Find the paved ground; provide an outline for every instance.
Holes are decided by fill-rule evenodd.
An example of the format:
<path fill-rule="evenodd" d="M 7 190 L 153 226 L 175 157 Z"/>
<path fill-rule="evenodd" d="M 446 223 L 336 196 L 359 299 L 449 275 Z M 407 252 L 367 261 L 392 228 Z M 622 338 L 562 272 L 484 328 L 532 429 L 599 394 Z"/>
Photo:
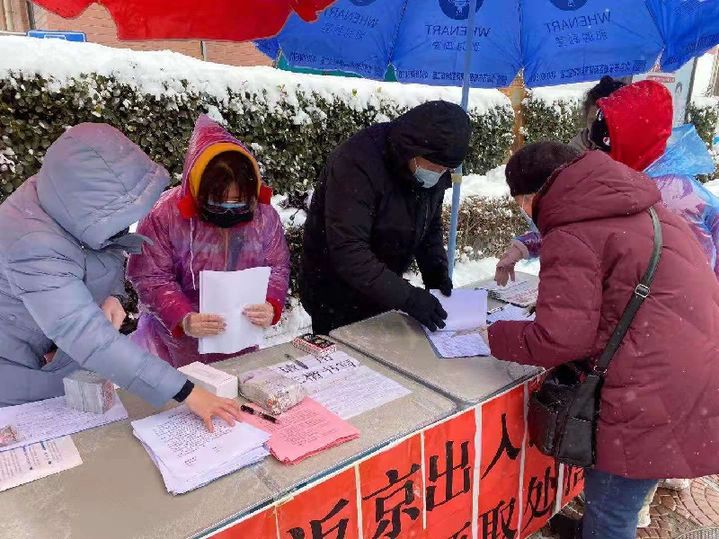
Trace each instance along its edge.
<path fill-rule="evenodd" d="M 685 491 L 677 492 L 660 488 L 652 503 L 651 514 L 652 521 L 649 527 L 638 531 L 637 539 L 719 539 L 719 475 L 693 480 L 691 487 Z M 557 539 L 559 537 L 546 530 L 537 538 Z M 576 508 L 570 507 L 564 511 L 570 516 L 574 517 L 578 514 Z"/>

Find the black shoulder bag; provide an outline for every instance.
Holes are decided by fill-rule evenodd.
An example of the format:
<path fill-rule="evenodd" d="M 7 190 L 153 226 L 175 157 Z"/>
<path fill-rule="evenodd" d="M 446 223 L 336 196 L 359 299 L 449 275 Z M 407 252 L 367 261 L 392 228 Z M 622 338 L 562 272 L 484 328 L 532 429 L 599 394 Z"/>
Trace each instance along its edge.
<path fill-rule="evenodd" d="M 654 248 L 648 269 L 634 291 L 633 295 L 619 321 L 603 352 L 592 369 L 588 360 L 576 361 L 559 366 L 551 371 L 538 391 L 531 396 L 528 413 L 528 421 L 530 441 L 544 454 L 555 457 L 559 462 L 580 467 L 592 467 L 595 462 L 595 440 L 597 421 L 599 416 L 601 387 L 611 360 L 620 346 L 637 312 L 650 293 L 650 288 L 661 256 L 663 241 L 660 221 L 654 209 L 649 208 L 654 231 Z"/>

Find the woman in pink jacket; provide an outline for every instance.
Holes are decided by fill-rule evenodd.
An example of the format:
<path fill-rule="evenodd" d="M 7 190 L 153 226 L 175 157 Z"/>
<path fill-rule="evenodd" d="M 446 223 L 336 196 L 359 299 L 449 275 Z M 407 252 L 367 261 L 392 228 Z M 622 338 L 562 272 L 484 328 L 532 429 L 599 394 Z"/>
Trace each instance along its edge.
<path fill-rule="evenodd" d="M 220 354 L 198 354 L 198 338 L 216 335 L 225 330 L 225 321 L 218 315 L 199 313 L 199 275 L 202 270 L 229 271 L 268 266 L 271 271 L 266 303 L 245 308 L 245 314 L 255 325 L 267 327 L 279 321 L 288 291 L 290 260 L 281 220 L 270 204 L 271 190 L 262 183 L 257 162 L 244 145 L 204 114 L 197 120 L 185 160 L 181 186 L 166 191 L 138 228 L 138 232 L 152 240 L 152 245 L 145 245 L 142 255 L 131 256 L 128 265 L 128 277 L 137 291 L 140 301 L 140 316 L 137 329 L 131 339 L 176 367 L 198 361 L 209 363 L 230 357 Z"/>

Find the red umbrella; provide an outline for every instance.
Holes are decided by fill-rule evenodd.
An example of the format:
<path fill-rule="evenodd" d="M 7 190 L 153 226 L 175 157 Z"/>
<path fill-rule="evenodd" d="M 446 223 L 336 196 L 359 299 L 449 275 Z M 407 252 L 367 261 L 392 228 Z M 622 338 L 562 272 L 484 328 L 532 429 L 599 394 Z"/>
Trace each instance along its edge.
<path fill-rule="evenodd" d="M 306 21 L 314 21 L 322 10 L 336 0 L 101 0 L 35 0 L 43 7 L 65 18 L 77 18 L 91 3 L 101 4 L 110 12 L 117 26 L 118 39 L 125 40 L 167 39 L 198 39 L 244 41 L 273 36 L 279 32 L 293 11 Z"/>

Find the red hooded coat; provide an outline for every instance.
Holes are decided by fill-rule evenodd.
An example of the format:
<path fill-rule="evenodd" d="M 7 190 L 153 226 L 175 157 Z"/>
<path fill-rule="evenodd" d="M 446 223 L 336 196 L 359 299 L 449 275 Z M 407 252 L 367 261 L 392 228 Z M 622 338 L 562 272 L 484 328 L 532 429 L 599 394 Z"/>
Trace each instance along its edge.
<path fill-rule="evenodd" d="M 660 204 L 660 194 L 654 182 L 598 151 L 588 153 L 555 175 L 535 200 L 534 216 L 543 237 L 539 295 L 535 322 L 499 322 L 490 327 L 489 336 L 493 355 L 504 360 L 549 368 L 574 360 L 597 357 L 606 344 L 651 258 L 653 231 L 647 209 L 654 206 L 660 217 L 664 238 L 664 248 L 649 298 L 644 303 L 610 366 L 603 388 L 597 438 L 597 470 L 632 478 L 695 477 L 719 473 L 719 284 L 685 221 Z"/>

